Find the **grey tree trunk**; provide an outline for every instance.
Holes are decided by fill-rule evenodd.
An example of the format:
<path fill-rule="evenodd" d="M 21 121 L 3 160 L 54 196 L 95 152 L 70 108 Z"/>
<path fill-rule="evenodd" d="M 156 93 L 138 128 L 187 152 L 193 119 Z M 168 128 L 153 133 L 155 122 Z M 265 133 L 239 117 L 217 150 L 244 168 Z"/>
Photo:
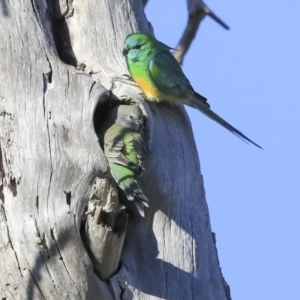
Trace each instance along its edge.
<path fill-rule="evenodd" d="M 1 0 L 0 5 L 0 231 L 0 299 L 168 299 L 173 300 L 190 299 L 217 300 L 230 299 L 228 289 L 221 273 L 210 225 L 198 156 L 190 123 L 183 107 L 164 104 L 149 104 L 144 102 L 136 85 L 122 75 L 128 73 L 122 55 L 123 41 L 127 34 L 138 31 L 151 32 L 151 27 L 144 15 L 142 1 L 123 0 L 95 1 Z M 130 213 L 128 218 L 118 201 L 117 189 L 109 174 L 107 161 L 100 147 L 95 130 L 116 98 L 126 95 L 141 103 L 148 119 L 150 154 L 147 163 L 147 169 L 142 178 L 142 188 L 151 202 L 145 219 Z"/>

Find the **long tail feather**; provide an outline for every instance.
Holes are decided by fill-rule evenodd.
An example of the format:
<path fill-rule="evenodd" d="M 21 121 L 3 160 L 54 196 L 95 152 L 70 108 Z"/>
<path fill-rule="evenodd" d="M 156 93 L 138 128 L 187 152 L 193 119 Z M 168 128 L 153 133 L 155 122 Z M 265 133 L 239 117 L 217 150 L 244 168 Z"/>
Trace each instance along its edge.
<path fill-rule="evenodd" d="M 190 99 L 194 107 L 195 107 L 199 110 L 204 114 L 221 125 L 235 135 L 244 141 L 252 144 L 261 149 L 263 149 L 263 148 L 254 142 L 237 129 L 231 125 L 211 110 L 208 106 L 201 102 L 197 99 Z"/>
<path fill-rule="evenodd" d="M 145 217 L 144 211 L 144 207 L 149 207 L 148 200 L 147 198 L 142 191 L 137 181 L 133 179 L 127 179 L 120 184 L 120 186 L 124 191 L 128 200 L 134 202 L 141 216 Z"/>

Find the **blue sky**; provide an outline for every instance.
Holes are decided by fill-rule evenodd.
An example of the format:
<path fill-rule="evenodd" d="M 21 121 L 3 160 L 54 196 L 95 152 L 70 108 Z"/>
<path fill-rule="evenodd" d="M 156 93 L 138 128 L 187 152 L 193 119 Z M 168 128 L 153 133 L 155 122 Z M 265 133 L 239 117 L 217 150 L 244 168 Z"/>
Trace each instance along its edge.
<path fill-rule="evenodd" d="M 299 18 L 300 2 L 295 0 L 291 1 L 225 1 L 209 0 L 206 4 L 231 28 L 228 32 L 207 16 L 202 23 L 197 35 L 184 61 L 183 69 L 195 89 L 207 98 L 213 110 L 265 149 L 264 151 L 245 143 L 197 111 L 187 108 L 191 120 L 199 154 L 213 231 L 217 233 L 217 245 L 223 274 L 230 286 L 233 299 L 250 300 L 300 300 L 300 162 L 300 23 Z M 149 0 L 146 11 L 148 19 L 152 24 L 157 38 L 170 46 L 175 47 L 182 33 L 187 20 L 187 8 L 184 0 Z"/>

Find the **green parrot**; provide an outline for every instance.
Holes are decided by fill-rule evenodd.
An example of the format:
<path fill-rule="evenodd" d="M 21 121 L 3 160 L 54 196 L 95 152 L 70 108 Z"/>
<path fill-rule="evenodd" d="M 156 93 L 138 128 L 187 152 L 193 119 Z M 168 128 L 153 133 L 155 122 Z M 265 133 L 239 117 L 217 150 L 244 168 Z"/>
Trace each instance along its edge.
<path fill-rule="evenodd" d="M 254 142 L 211 110 L 206 98 L 195 92 L 189 81 L 184 74 L 179 64 L 170 52 L 170 47 L 155 39 L 152 35 L 145 33 L 134 33 L 127 36 L 125 40 L 125 47 L 123 50 L 123 54 L 126 58 L 127 67 L 133 79 L 140 87 L 149 101 L 166 101 L 175 104 L 184 104 L 199 110 L 208 117 L 215 121 L 243 140 L 249 142 L 262 149 L 259 145 Z"/>
<path fill-rule="evenodd" d="M 136 105 L 119 105 L 109 112 L 105 123 L 102 127 L 99 133 L 100 143 L 109 162 L 111 173 L 118 185 L 124 192 L 128 200 L 134 202 L 141 216 L 144 216 L 144 206 L 149 207 L 147 198 L 143 193 L 139 184 L 136 179 L 145 170 L 145 157 L 147 153 L 146 142 L 144 138 L 144 118 L 141 109 Z"/>

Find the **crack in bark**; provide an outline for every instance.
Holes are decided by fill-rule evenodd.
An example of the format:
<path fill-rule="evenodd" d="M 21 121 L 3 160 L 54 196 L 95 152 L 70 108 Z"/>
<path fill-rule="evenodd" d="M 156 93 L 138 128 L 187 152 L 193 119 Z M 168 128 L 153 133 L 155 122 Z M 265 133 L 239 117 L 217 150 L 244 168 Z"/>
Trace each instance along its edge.
<path fill-rule="evenodd" d="M 36 10 L 35 3 L 35 1 L 33 0 L 30 1 L 34 14 L 37 16 L 38 16 L 38 14 Z"/>
<path fill-rule="evenodd" d="M 36 207 L 38 211 L 39 209 L 39 196 L 36 196 Z"/>
<path fill-rule="evenodd" d="M 47 94 L 49 84 L 53 83 L 52 82 L 52 76 L 53 72 L 52 65 L 46 53 L 45 55 L 46 59 L 48 62 L 50 71 L 47 73 L 43 73 L 43 100 L 44 116 L 45 118 L 46 112 L 45 102 L 46 100 L 46 92 Z"/>
<path fill-rule="evenodd" d="M 48 56 L 47 57 L 47 53 L 46 55 L 45 53 L 46 59 L 48 62 L 50 71 L 47 73 L 44 74 L 48 77 L 47 78 L 49 83 L 51 84 L 52 82 L 52 78 L 53 70 L 51 62 Z"/>
<path fill-rule="evenodd" d="M 54 279 L 52 277 L 47 265 L 46 260 L 45 260 L 43 255 L 41 255 L 42 258 L 44 262 L 44 264 L 46 268 L 47 272 L 52 280 L 52 281 L 54 285 Z"/>
<path fill-rule="evenodd" d="M 45 98 L 47 87 L 46 81 L 46 77 L 43 73 L 43 85 L 44 83 L 43 92 L 43 104 L 44 118 L 45 116 L 45 108 L 46 110 L 45 105 Z"/>
<path fill-rule="evenodd" d="M 48 143 L 49 148 L 50 162 L 50 172 L 49 185 L 47 195 L 47 203 L 49 200 L 50 190 L 51 186 L 53 171 L 52 153 L 51 148 L 51 140 L 50 135 L 49 122 L 49 118 L 47 118 L 47 125 Z M 44 115 L 45 117 L 46 104 L 44 101 Z M 51 112 L 49 112 L 50 118 L 51 120 Z M 45 99 L 45 95 L 44 93 L 44 97 Z"/>
<path fill-rule="evenodd" d="M 30 270 L 28 269 L 27 269 L 31 276 L 36 286 L 40 293 L 44 300 L 45 299 L 46 300 L 46 298 L 42 292 L 41 288 L 39 286 L 37 281 Z"/>
<path fill-rule="evenodd" d="M 8 239 L 9 241 L 9 243 L 11 247 L 14 252 L 18 267 L 20 274 L 21 277 L 23 277 L 21 270 L 20 264 L 19 261 L 17 254 L 17 253 L 14 248 L 12 242 L 10 235 L 8 223 L 7 225 L 7 219 L 5 211 L 4 205 L 1 205 L 0 207 L 3 212 L 4 217 L 6 225 Z"/>
<path fill-rule="evenodd" d="M 49 253 L 48 248 L 45 237 L 45 234 L 41 235 L 37 224 L 37 220 L 35 218 L 35 225 L 38 236 L 40 239 L 40 243 L 37 244 L 41 246 L 47 251 L 48 257 L 46 258 L 50 259 L 50 257 Z M 49 275 L 52 280 L 52 281 L 54 285 L 54 279 L 52 277 L 47 265 L 47 263 L 45 259 L 42 251 L 39 251 L 40 254 L 45 266 L 47 271 Z"/>
<path fill-rule="evenodd" d="M 4 190 L 3 179 L 5 178 L 5 174 L 3 162 L 2 151 L 1 142 L 0 144 L 0 201 L 1 199 L 4 204 L 5 198 L 4 200 L 3 188 Z"/>
<path fill-rule="evenodd" d="M 96 83 L 96 81 L 94 81 L 89 90 L 89 100 L 91 97 L 90 98 L 91 94 L 91 93 Z"/>
<path fill-rule="evenodd" d="M 0 143 L 0 175 L 3 179 L 5 176 L 4 166 L 3 163 L 2 148 L 1 146 L 3 145 Z"/>
<path fill-rule="evenodd" d="M 71 191 L 68 192 L 64 191 L 66 198 L 67 205 L 69 205 L 70 207 L 71 201 Z"/>
<path fill-rule="evenodd" d="M 42 238 L 41 236 L 42 240 L 44 249 L 48 250 L 47 251 L 48 257 L 48 259 L 50 259 L 49 246 L 48 248 L 47 242 L 45 237 L 45 233 L 43 231 Z"/>
<path fill-rule="evenodd" d="M 4 186 L 3 185 L 2 183 L 0 186 L 0 199 L 2 202 L 3 204 L 5 201 L 3 191 Z"/>
<path fill-rule="evenodd" d="M 17 195 L 17 185 L 15 177 L 10 177 L 8 185 L 8 187 L 12 193 L 15 198 Z"/>
<path fill-rule="evenodd" d="M 79 293 L 80 299 L 83 299 L 81 295 L 80 291 L 77 285 L 73 279 L 66 265 L 62 256 L 58 245 L 56 239 L 54 235 L 54 230 L 52 227 L 50 230 L 51 239 L 52 238 L 56 247 L 61 260 L 65 268 L 67 273 L 69 276 L 69 277 L 77 289 L 78 293 Z"/>
<path fill-rule="evenodd" d="M 55 286 L 55 282 L 48 268 L 47 263 L 42 253 L 40 253 L 45 266 L 46 270 L 50 277 L 54 286 Z"/>

